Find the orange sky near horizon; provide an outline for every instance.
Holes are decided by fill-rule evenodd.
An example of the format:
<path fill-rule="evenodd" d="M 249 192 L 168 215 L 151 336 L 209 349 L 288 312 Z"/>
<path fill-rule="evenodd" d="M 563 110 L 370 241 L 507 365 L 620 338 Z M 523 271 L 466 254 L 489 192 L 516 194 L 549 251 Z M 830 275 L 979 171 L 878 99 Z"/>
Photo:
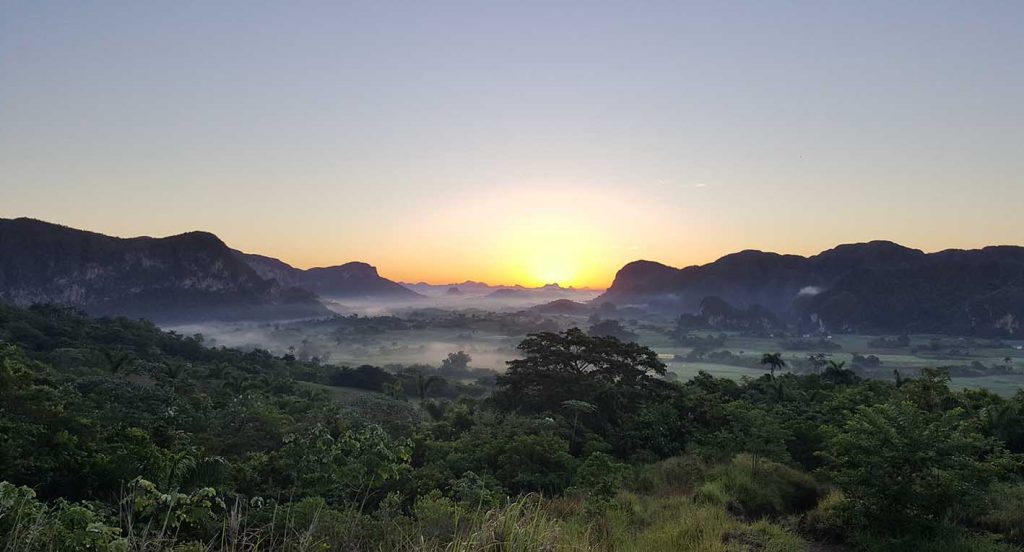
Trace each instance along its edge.
<path fill-rule="evenodd" d="M 595 2 L 581 1 L 282 3 L 138 3 L 17 2 L 4 6 L 0 26 L 0 217 L 31 217 L 117 236 L 165 236 L 192 230 L 210 230 L 235 249 L 276 257 L 301 268 L 364 260 L 392 280 L 445 284 L 469 279 L 501 284 L 608 287 L 620 266 L 640 258 L 678 267 L 706 262 L 745 248 L 808 255 L 845 243 L 884 239 L 927 251 L 1024 243 L 1024 154 L 1024 57 L 1021 53 L 1024 2 L 938 2 L 923 8 L 910 2 L 787 3 Z"/>
<path fill-rule="evenodd" d="M 602 289 L 609 287 L 617 270 L 630 261 L 645 259 L 677 267 L 708 263 L 724 255 L 749 248 L 808 256 L 840 244 L 886 239 L 927 251 L 1021 243 L 1021 228 L 1011 219 L 989 218 L 987 225 L 975 225 L 973 233 L 956 224 L 922 226 L 920 216 L 882 207 L 854 213 L 865 224 L 822 227 L 818 219 L 802 216 L 769 198 L 742 198 L 711 186 L 688 187 L 672 200 L 626 196 L 610 188 L 550 186 L 508 187 L 501 191 L 479 191 L 424 208 L 397 211 L 368 225 L 352 226 L 348 220 L 296 211 L 257 212 L 237 223 L 241 211 L 207 211 L 201 208 L 185 212 L 164 211 L 158 216 L 127 212 L 113 219 L 78 209 L 44 213 L 0 211 L 2 217 L 29 216 L 82 229 L 118 236 L 165 236 L 193 230 L 213 231 L 232 248 L 277 258 L 301 269 L 357 261 L 370 262 L 386 278 L 410 283 L 423 282 L 440 285 L 472 280 L 498 285 L 540 286 L 545 284 Z M 960 211 L 960 217 L 974 216 L 969 205 Z M 1007 239 L 990 239 L 992 235 L 1004 234 Z M 763 212 L 782 214 L 765 218 Z"/>

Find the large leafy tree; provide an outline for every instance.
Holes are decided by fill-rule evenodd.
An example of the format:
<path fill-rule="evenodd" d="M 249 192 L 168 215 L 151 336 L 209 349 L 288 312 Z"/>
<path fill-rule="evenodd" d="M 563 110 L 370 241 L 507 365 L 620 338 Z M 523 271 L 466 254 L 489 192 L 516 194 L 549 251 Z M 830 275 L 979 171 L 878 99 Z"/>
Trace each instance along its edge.
<path fill-rule="evenodd" d="M 545 413 L 555 415 L 566 412 L 565 405 L 581 402 L 594 406 L 594 412 L 583 417 L 571 416 L 572 421 L 582 422 L 609 442 L 620 441 L 622 437 L 616 429 L 631 415 L 659 396 L 659 391 L 666 383 L 658 377 L 666 374 L 666 368 L 652 349 L 633 343 L 625 343 L 613 337 L 591 336 L 576 327 L 563 332 L 531 334 L 518 346 L 524 357 L 509 361 L 506 373 L 498 377 L 493 401 L 501 410 L 532 414 Z"/>
<path fill-rule="evenodd" d="M 590 336 L 579 329 L 573 328 L 563 332 L 531 334 L 518 346 L 524 357 L 509 361 L 506 373 L 498 378 L 495 402 L 504 408 L 534 413 L 557 411 L 568 400 L 584 401 L 595 405 L 606 414 L 612 414 L 606 409 L 618 407 L 621 399 L 636 398 L 651 389 L 658 376 L 666 373 L 665 366 L 651 349 L 634 343 L 625 343 L 613 337 Z"/>

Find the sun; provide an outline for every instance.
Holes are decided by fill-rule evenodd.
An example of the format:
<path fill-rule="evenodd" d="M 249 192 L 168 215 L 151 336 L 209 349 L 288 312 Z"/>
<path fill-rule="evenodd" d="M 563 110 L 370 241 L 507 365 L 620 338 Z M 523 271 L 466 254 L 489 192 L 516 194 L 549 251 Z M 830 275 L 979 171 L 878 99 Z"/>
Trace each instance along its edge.
<path fill-rule="evenodd" d="M 601 257 L 598 244 L 602 242 L 600 233 L 589 224 L 558 213 L 542 213 L 521 219 L 508 233 L 508 238 L 501 249 L 508 263 L 507 278 L 527 286 L 535 287 L 550 284 L 558 284 L 563 287 L 577 287 L 591 285 L 595 275 L 599 269 L 596 265 Z"/>
<path fill-rule="evenodd" d="M 558 284 L 564 287 L 572 285 L 577 281 L 580 271 L 579 264 L 574 260 L 564 255 L 543 255 L 531 260 L 530 265 L 527 271 L 534 285 Z"/>

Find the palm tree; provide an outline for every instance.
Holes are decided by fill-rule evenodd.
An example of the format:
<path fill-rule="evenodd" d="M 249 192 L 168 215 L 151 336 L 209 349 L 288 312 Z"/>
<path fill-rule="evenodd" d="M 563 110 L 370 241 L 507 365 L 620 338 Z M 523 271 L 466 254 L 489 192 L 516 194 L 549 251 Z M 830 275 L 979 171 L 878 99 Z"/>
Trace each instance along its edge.
<path fill-rule="evenodd" d="M 820 374 L 823 368 L 827 365 L 828 361 L 828 355 L 824 353 L 817 353 L 808 355 L 808 360 L 812 365 L 815 372 Z"/>
<path fill-rule="evenodd" d="M 161 371 L 162 375 L 173 382 L 178 379 L 186 372 L 186 365 L 180 362 L 168 362 L 163 365 Z"/>
<path fill-rule="evenodd" d="M 777 396 L 777 402 L 783 402 L 785 397 L 784 394 L 784 378 L 780 378 L 782 379 L 775 380 L 775 384 L 774 388 L 776 392 Z"/>
<path fill-rule="evenodd" d="M 856 378 L 855 374 L 851 371 L 844 368 L 846 363 L 845 361 L 838 361 L 830 360 L 822 377 L 830 381 L 835 384 L 840 385 L 845 385 L 854 383 Z"/>
<path fill-rule="evenodd" d="M 195 448 L 188 449 L 171 455 L 165 460 L 166 464 L 161 471 L 160 476 L 156 482 L 163 489 L 167 491 L 190 491 L 199 487 L 212 485 L 220 480 L 229 464 L 221 457 L 217 456 L 208 457 L 203 455 Z"/>
<path fill-rule="evenodd" d="M 422 368 L 412 368 L 407 371 L 414 375 L 415 379 L 417 394 L 421 403 L 426 400 L 426 396 L 430 388 L 435 384 L 441 381 L 443 378 L 435 375 L 427 376 Z"/>
<path fill-rule="evenodd" d="M 101 352 L 106 362 L 108 369 L 113 376 L 129 369 L 133 360 L 131 352 L 119 350 L 115 351 L 108 349 L 102 349 Z"/>
<path fill-rule="evenodd" d="M 1018 410 L 1016 406 L 1011 403 L 1000 403 L 985 407 L 982 411 L 982 421 L 986 428 L 991 434 L 1008 443 L 1014 439 L 1015 435 L 1019 435 Z"/>
<path fill-rule="evenodd" d="M 386 395 L 394 399 L 405 401 L 406 399 L 404 389 L 401 380 L 397 380 L 392 383 L 383 385 L 383 389 Z"/>
<path fill-rule="evenodd" d="M 770 370 L 771 378 L 774 379 L 774 373 L 776 370 L 780 370 L 786 366 L 786 361 L 782 358 L 781 353 L 764 353 L 759 364 L 768 366 Z"/>

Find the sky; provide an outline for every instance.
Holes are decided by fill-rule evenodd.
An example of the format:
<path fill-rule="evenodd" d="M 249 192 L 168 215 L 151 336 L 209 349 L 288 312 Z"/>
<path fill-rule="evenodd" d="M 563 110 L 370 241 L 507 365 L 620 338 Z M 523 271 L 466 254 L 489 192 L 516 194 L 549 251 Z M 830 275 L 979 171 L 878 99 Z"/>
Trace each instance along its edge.
<path fill-rule="evenodd" d="M 383 276 L 400 281 L 522 283 L 605 287 L 625 262 L 646 258 L 675 266 L 703 263 L 744 248 L 810 255 L 840 243 L 887 239 L 929 251 L 1024 242 L 1024 2 L 721 2 L 485 1 L 367 2 L 49 2 L 0 0 L 0 218 L 27 216 L 119 236 L 168 235 L 198 229 L 214 232 L 234 248 L 276 257 L 303 268 L 360 260 L 376 265 Z"/>

